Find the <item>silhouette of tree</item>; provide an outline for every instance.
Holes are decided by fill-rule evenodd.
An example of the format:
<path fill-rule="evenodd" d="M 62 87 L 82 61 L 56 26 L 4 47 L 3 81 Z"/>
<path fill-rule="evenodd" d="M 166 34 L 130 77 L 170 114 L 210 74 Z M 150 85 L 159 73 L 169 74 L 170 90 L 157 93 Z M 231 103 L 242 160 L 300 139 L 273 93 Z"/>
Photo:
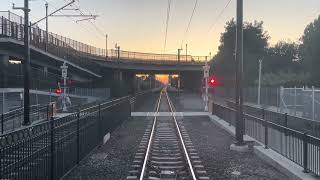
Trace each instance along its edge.
<path fill-rule="evenodd" d="M 257 68 L 258 66 L 258 60 L 264 56 L 265 56 L 268 45 L 268 41 L 269 37 L 267 33 L 263 28 L 263 22 L 254 21 L 253 23 L 246 22 L 244 25 L 244 80 L 247 85 L 252 84 L 256 78 L 258 74 Z M 219 78 L 221 83 L 226 86 L 233 86 L 235 77 L 235 60 L 234 55 L 236 35 L 236 22 L 232 19 L 226 23 L 225 32 L 221 34 L 220 43 L 217 55 L 212 59 L 211 64 L 211 68 L 213 73 Z"/>
<path fill-rule="evenodd" d="M 319 69 L 320 65 L 320 15 L 315 21 L 311 23 L 305 28 L 304 33 L 301 38 L 301 44 L 299 49 L 302 62 L 306 70 L 311 73 L 311 82 L 315 85 L 320 85 L 320 73 Z"/>

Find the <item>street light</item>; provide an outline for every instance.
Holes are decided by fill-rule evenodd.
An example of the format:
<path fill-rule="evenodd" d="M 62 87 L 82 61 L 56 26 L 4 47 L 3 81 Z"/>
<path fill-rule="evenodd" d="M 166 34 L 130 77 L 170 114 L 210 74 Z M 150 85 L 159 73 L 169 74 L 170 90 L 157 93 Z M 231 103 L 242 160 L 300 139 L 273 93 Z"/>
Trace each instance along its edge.
<path fill-rule="evenodd" d="M 260 97 L 261 95 L 261 82 L 262 68 L 262 59 L 259 59 L 259 73 L 258 88 L 258 105 L 260 105 L 261 101 L 260 103 L 261 99 Z"/>

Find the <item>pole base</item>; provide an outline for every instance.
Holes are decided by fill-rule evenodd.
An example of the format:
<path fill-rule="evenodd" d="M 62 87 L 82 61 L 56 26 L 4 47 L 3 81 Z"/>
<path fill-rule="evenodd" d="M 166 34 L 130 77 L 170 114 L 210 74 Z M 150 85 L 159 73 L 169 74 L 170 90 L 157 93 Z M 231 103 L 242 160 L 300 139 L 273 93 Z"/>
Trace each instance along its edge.
<path fill-rule="evenodd" d="M 248 144 L 244 143 L 245 144 L 239 144 L 241 145 L 235 144 L 231 144 L 230 146 L 230 150 L 240 152 L 250 152 L 250 149 Z"/>
<path fill-rule="evenodd" d="M 24 122 L 23 121 L 22 126 L 30 126 L 31 124 L 31 122 L 26 123 Z"/>

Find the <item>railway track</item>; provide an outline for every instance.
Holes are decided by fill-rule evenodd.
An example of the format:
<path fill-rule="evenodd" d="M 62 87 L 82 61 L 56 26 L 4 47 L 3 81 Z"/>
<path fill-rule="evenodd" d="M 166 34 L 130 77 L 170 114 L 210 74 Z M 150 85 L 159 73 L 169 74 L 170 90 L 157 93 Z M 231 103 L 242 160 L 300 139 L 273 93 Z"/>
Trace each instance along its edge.
<path fill-rule="evenodd" d="M 134 158 L 132 166 L 132 170 L 130 170 L 127 179 L 137 179 L 141 180 L 145 179 L 154 180 L 172 180 L 185 179 L 196 180 L 209 179 L 203 165 L 201 165 L 201 161 L 182 123 L 175 115 L 175 109 L 168 95 L 166 88 L 164 88 L 160 93 L 156 106 L 152 123 L 148 127 L 145 132 Z M 170 112 L 171 116 L 158 116 L 162 112 Z"/>

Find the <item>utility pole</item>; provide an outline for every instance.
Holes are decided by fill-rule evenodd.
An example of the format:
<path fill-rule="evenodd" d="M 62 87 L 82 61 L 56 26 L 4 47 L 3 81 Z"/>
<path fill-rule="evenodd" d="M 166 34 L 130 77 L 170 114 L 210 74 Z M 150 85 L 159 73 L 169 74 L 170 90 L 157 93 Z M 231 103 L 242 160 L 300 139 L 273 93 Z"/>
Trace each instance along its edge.
<path fill-rule="evenodd" d="M 30 12 L 29 5 L 29 0 L 25 0 L 24 3 L 24 43 L 25 49 L 24 68 L 24 120 L 23 124 L 26 126 L 31 124 L 30 119 L 30 73 L 30 39 L 29 34 L 30 36 L 29 21 L 29 10 Z"/>
<path fill-rule="evenodd" d="M 243 76 L 243 25 L 243 0 L 237 0 L 237 17 L 236 36 L 236 63 L 237 67 L 236 74 L 236 102 L 237 106 L 236 121 L 236 140 L 235 145 L 240 146 L 244 145 L 244 139 L 243 141 L 244 132 L 244 128 L 243 105 Z"/>
<path fill-rule="evenodd" d="M 188 45 L 186 43 L 186 63 L 187 61 L 187 54 L 188 56 L 187 49 Z"/>
<path fill-rule="evenodd" d="M 181 78 L 181 73 L 179 68 L 178 73 L 178 94 L 180 97 L 180 92 Z M 180 48 L 178 50 L 178 66 L 180 66 L 180 58 L 181 50 L 182 50 L 184 49 Z"/>
<path fill-rule="evenodd" d="M 261 102 L 261 96 L 260 98 L 261 94 L 261 80 L 262 66 L 262 59 L 259 59 L 259 73 L 258 88 L 258 105 L 262 104 L 261 103 L 260 100 Z"/>
<path fill-rule="evenodd" d="M 23 63 L 24 79 L 24 118 L 23 125 L 27 126 L 31 124 L 30 119 L 30 71 L 30 40 L 29 17 L 29 11 L 30 13 L 29 4 L 29 0 L 24 0 L 24 7 L 15 7 L 15 4 L 13 4 L 13 9 L 19 9 L 24 11 L 24 59 Z"/>
<path fill-rule="evenodd" d="M 106 60 L 108 60 L 108 34 L 106 34 Z"/>
<path fill-rule="evenodd" d="M 45 5 L 46 11 L 46 51 L 48 51 L 48 36 L 49 38 L 48 32 L 49 34 L 48 29 L 48 4 L 46 1 Z"/>

